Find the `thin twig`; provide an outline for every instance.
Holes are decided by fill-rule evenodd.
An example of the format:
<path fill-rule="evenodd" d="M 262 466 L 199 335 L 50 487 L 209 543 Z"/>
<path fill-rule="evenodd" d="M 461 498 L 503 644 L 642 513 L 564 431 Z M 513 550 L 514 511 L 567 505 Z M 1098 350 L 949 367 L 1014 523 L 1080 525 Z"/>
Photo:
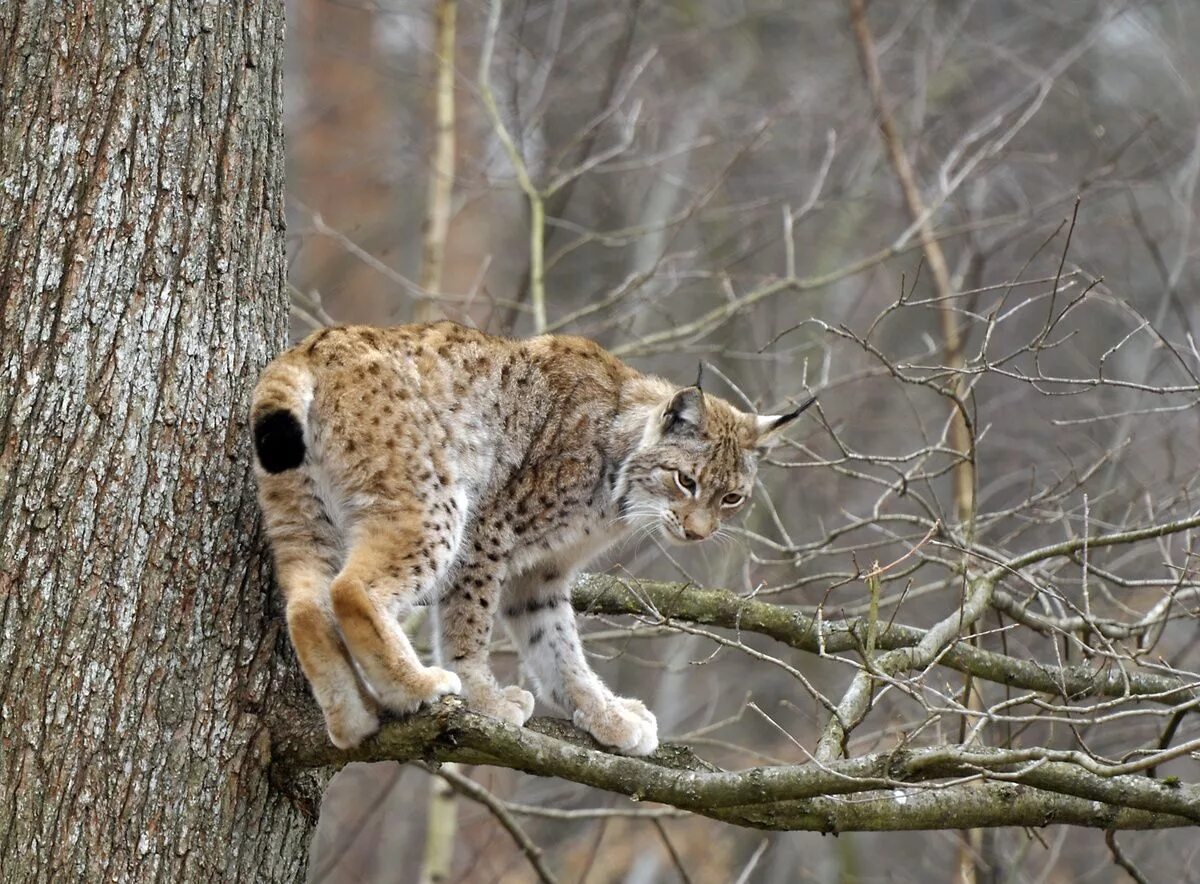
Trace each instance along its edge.
<path fill-rule="evenodd" d="M 508 157 L 519 185 L 528 200 L 530 212 L 529 245 L 530 255 L 530 269 L 529 286 L 535 334 L 542 334 L 547 326 L 544 280 L 544 246 L 545 208 L 542 195 L 532 181 L 526 164 L 501 118 L 491 85 L 490 72 L 502 10 L 502 0 L 492 0 L 485 32 L 479 68 L 479 87 L 480 97 L 496 135 Z"/>
<path fill-rule="evenodd" d="M 454 768 L 449 768 L 445 765 L 437 766 L 423 762 L 414 762 L 422 769 L 445 780 L 456 792 L 486 807 L 509 834 L 528 860 L 539 880 L 545 884 L 557 884 L 557 879 L 545 865 L 542 849 L 536 845 L 514 818 L 503 802 L 485 788 L 459 772 Z"/>

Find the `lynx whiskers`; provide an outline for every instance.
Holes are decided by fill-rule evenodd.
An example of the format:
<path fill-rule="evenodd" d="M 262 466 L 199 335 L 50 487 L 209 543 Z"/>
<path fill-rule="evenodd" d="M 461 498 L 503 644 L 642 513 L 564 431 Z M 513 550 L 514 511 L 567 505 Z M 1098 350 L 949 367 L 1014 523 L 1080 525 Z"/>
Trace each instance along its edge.
<path fill-rule="evenodd" d="M 744 506 L 752 490 L 758 455 L 810 402 L 785 415 L 747 415 L 695 385 L 683 388 L 632 370 L 592 341 L 563 335 L 511 341 L 445 322 L 420 326 L 322 329 L 268 365 L 256 389 L 252 409 L 259 494 L 294 647 L 337 747 L 354 746 L 377 729 L 380 708 L 404 713 L 447 693 L 462 693 L 472 709 L 521 725 L 531 716 L 535 698 L 518 686 L 499 686 L 489 667 L 488 646 L 497 614 L 516 642 L 525 669 L 543 700 L 563 710 L 602 743 L 629 754 L 648 754 L 657 746 L 657 721 L 639 700 L 615 697 L 593 672 L 582 651 L 568 592 L 574 575 L 593 556 L 618 541 L 657 532 L 668 541 L 686 543 L 710 537 Z M 421 598 L 438 599 L 449 669 L 423 665 L 398 621 Z"/>

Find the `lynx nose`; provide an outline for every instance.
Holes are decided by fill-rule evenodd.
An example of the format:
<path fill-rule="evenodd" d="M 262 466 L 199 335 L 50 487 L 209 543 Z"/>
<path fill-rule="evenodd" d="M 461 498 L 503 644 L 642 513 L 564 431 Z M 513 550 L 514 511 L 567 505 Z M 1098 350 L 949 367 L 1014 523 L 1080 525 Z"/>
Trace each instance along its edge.
<path fill-rule="evenodd" d="M 697 541 L 705 539 L 711 535 L 715 527 L 714 520 L 705 514 L 693 513 L 685 517 L 682 525 L 685 538 L 690 541 Z"/>

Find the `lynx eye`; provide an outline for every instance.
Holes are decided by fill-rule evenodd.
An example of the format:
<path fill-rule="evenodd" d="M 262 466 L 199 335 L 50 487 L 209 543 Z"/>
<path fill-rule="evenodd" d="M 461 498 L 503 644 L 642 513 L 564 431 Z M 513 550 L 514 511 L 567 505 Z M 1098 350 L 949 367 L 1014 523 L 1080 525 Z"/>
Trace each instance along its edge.
<path fill-rule="evenodd" d="M 740 505 L 744 499 L 743 495 L 736 493 L 727 493 L 722 499 L 722 506 L 727 507 L 734 507 Z"/>
<path fill-rule="evenodd" d="M 687 474 L 677 470 L 674 474 L 675 481 L 680 490 L 689 495 L 695 495 L 697 488 L 697 484 L 694 478 Z"/>

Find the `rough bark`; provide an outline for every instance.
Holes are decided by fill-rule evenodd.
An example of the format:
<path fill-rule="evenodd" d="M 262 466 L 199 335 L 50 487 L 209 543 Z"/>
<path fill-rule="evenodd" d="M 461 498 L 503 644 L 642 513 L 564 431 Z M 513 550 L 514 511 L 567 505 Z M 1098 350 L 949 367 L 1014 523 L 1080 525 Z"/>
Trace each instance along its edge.
<path fill-rule="evenodd" d="M 284 292 L 281 99 L 282 7 L 274 0 L 229 4 L 103 0 L 82 5 L 11 0 L 0 7 L 0 429 L 0 878 L 6 881 L 199 880 L 297 880 L 303 875 L 312 823 L 312 805 L 271 785 L 263 714 L 282 673 L 259 540 L 243 412 L 258 369 L 284 344 L 288 314 Z"/>

